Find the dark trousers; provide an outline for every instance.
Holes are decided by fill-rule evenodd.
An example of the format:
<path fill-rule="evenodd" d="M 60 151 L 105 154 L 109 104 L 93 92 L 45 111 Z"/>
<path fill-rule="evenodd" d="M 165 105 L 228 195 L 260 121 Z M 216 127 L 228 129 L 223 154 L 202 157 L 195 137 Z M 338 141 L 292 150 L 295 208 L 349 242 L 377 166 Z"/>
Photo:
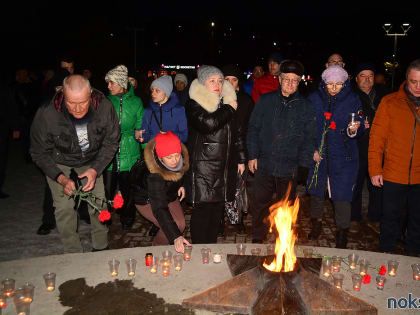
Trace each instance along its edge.
<path fill-rule="evenodd" d="M 381 251 L 391 252 L 395 250 L 396 243 L 401 234 L 401 218 L 403 209 L 407 206 L 407 226 L 406 251 L 410 253 L 420 254 L 420 184 L 410 185 L 399 184 L 386 181 L 384 181 L 383 190 L 383 212 L 381 220 L 380 247 Z"/>
<path fill-rule="evenodd" d="M 190 232 L 191 230 L 191 238 L 193 243 L 196 244 L 217 243 L 217 238 L 218 230 L 224 211 L 224 202 L 208 203 L 202 202 L 204 203 L 195 204 L 193 210 L 192 209 Z"/>
<path fill-rule="evenodd" d="M 372 185 L 368 172 L 368 161 L 367 156 L 364 157 L 360 156 L 359 163 L 359 168 L 358 175 L 355 187 L 353 193 L 353 199 L 351 205 L 351 221 L 356 221 L 360 222 L 362 219 L 362 193 L 365 180 L 367 180 L 367 186 L 369 193 L 368 215 L 368 219 L 373 222 L 379 222 L 381 217 L 382 207 L 382 188 L 378 187 Z"/>
<path fill-rule="evenodd" d="M 9 134 L 7 129 L 5 127 L 4 129 L 0 129 L 0 192 L 2 192 L 2 187 L 4 183 L 5 179 L 6 169 L 7 165 L 8 153 Z M 2 127 L 1 125 L 0 128 Z"/>
<path fill-rule="evenodd" d="M 122 172 L 104 171 L 103 174 L 104 178 L 105 192 L 106 197 L 108 200 L 112 200 L 117 192 L 120 191 L 125 201 L 123 207 L 119 210 L 120 216 L 120 221 L 124 224 L 131 224 L 135 221 L 136 209 L 131 199 L 130 187 L 129 180 L 129 172 L 127 171 Z"/>
<path fill-rule="evenodd" d="M 289 196 L 289 200 L 294 200 L 296 195 L 296 180 L 290 177 L 275 177 L 272 175 L 263 173 L 259 170 L 255 174 L 252 190 L 253 196 L 251 204 L 252 224 L 252 237 L 253 241 L 264 241 L 265 238 L 269 230 L 269 223 L 266 219 L 269 214 L 269 207 L 276 202 L 282 199 L 286 193 L 290 182 L 292 185 L 291 191 Z M 274 193 L 275 197 L 273 198 Z"/>
<path fill-rule="evenodd" d="M 334 208 L 336 225 L 338 229 L 348 229 L 350 224 L 350 202 L 346 201 L 332 200 Z M 315 218 L 319 219 L 322 218 L 324 210 L 324 202 L 325 198 L 319 197 L 320 196 L 311 195 L 311 206 L 310 210 L 311 218 Z"/>

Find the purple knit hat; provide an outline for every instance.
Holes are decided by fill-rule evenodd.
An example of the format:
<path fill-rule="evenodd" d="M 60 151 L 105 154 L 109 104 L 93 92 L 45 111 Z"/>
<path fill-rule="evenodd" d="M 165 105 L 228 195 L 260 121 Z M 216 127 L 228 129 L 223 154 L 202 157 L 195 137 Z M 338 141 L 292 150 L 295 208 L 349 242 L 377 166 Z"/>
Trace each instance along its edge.
<path fill-rule="evenodd" d="M 329 82 L 345 82 L 348 78 L 348 74 L 346 70 L 340 66 L 338 65 L 332 65 L 323 71 L 323 72 L 321 76 L 323 81 L 326 83 Z"/>

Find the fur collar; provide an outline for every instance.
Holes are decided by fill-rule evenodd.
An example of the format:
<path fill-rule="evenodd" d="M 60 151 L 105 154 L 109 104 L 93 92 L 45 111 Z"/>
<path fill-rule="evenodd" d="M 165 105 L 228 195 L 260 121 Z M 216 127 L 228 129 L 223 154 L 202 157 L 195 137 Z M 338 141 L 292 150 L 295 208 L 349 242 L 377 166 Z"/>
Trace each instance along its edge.
<path fill-rule="evenodd" d="M 165 181 L 171 181 L 175 182 L 180 180 L 183 176 L 185 172 L 189 170 L 189 158 L 188 151 L 185 145 L 181 143 L 182 154 L 184 162 L 184 166 L 182 170 L 178 172 L 174 172 L 163 168 L 159 166 L 157 162 L 154 154 L 155 140 L 153 139 L 149 141 L 144 150 L 144 157 L 146 165 L 150 173 L 155 174 L 160 174 Z"/>
<path fill-rule="evenodd" d="M 203 85 L 199 83 L 196 78 L 191 84 L 189 91 L 190 98 L 195 101 L 209 113 L 215 112 L 218 108 L 220 102 L 220 98 L 216 94 L 211 92 Z M 236 92 L 233 87 L 229 82 L 224 80 L 222 91 L 223 104 L 228 104 L 232 102 L 237 100 Z"/>

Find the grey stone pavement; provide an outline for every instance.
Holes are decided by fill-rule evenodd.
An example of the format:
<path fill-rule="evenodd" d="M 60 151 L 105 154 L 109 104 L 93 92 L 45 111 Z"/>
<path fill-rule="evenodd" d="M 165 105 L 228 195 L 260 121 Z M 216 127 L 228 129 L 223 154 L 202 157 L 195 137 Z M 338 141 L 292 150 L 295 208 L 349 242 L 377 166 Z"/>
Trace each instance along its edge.
<path fill-rule="evenodd" d="M 6 199 L 0 199 L 0 261 L 4 261 L 59 254 L 63 253 L 63 248 L 56 228 L 48 235 L 43 236 L 35 234 L 41 223 L 43 198 L 46 182 L 44 177 L 34 163 L 25 163 L 19 142 L 11 142 L 10 147 L 6 179 L 3 190 L 12 196 Z M 297 244 L 326 247 L 335 247 L 335 226 L 332 208 L 329 202 L 325 202 L 324 223 L 324 229 L 319 241 L 308 241 L 307 236 L 310 229 L 309 210 L 309 198 L 305 195 L 303 186 L 298 186 L 298 190 L 301 197 L 301 207 L 296 228 L 298 236 Z M 117 214 L 113 214 L 112 223 L 110 227 L 109 239 L 111 249 L 145 246 L 151 246 L 151 238 L 148 234 L 151 224 L 138 213 L 133 228 L 129 231 L 123 231 Z M 378 235 L 363 223 L 359 234 L 350 234 L 348 248 L 361 250 L 378 251 Z M 247 231 L 246 235 L 237 234 L 233 226 L 226 224 L 225 229 L 225 236 L 218 239 L 218 243 L 230 243 L 251 242 L 251 217 L 249 213 L 244 219 Z M 90 226 L 81 220 L 79 230 L 82 243 L 85 251 L 91 251 L 90 232 Z M 190 238 L 189 225 L 191 210 L 188 206 L 184 205 L 187 227 L 184 233 L 186 237 Z M 364 199 L 364 209 L 366 209 L 367 200 Z M 269 237 L 266 242 L 270 242 L 274 240 Z"/>

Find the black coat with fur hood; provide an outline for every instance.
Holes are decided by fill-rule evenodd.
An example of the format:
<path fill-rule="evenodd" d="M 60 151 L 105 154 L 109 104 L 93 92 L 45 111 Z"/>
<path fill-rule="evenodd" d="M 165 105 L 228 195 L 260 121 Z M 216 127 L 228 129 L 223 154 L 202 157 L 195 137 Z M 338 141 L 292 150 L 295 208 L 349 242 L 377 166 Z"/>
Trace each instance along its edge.
<path fill-rule="evenodd" d="M 246 163 L 246 149 L 244 129 L 240 124 L 235 109 L 228 104 L 236 100 L 236 94 L 230 82 L 224 81 L 221 100 L 217 94 L 211 92 L 196 79 L 192 82 L 189 92 L 191 98 L 186 104 L 186 112 L 189 125 L 189 134 L 188 147 L 191 159 L 191 167 L 186 177 L 186 187 L 187 199 L 192 203 L 233 201 L 235 192 L 237 168 L 238 163 Z"/>
<path fill-rule="evenodd" d="M 156 140 L 152 139 L 146 146 L 144 152 L 144 160 L 134 165 L 130 173 L 130 182 L 135 204 L 143 205 L 150 203 L 152 208 L 153 214 L 158 222 L 169 241 L 171 245 L 175 239 L 182 235 L 169 210 L 168 203 L 175 201 L 178 196 L 178 189 L 182 187 L 184 174 L 189 168 L 189 157 L 187 149 L 185 145 L 181 143 L 184 165 L 180 172 L 171 171 L 166 168 L 157 157 L 154 149 Z"/>

